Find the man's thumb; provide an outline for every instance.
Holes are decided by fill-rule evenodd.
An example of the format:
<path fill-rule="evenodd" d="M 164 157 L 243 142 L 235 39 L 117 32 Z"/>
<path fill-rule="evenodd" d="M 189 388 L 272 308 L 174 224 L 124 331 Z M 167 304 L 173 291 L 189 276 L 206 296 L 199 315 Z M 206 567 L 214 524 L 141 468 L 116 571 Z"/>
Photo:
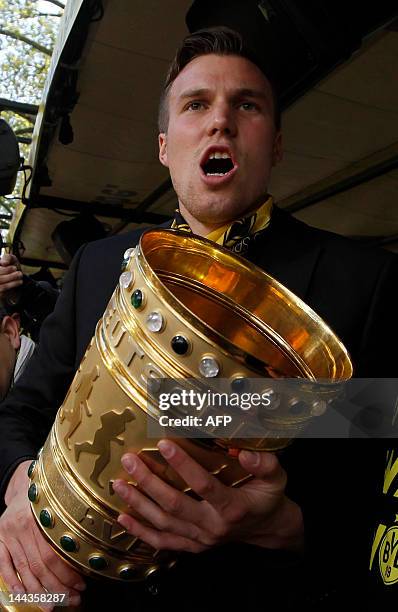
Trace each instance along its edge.
<path fill-rule="evenodd" d="M 276 468 L 278 464 L 278 460 L 274 454 L 267 452 L 261 452 L 242 450 L 239 455 L 239 460 L 242 466 L 245 469 L 257 477 L 269 476 Z"/>

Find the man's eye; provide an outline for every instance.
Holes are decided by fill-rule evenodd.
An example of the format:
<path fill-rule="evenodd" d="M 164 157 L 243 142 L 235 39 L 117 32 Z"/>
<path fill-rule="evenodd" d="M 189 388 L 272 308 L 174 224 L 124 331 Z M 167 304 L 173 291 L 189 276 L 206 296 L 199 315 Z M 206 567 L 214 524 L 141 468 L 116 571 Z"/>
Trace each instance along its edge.
<path fill-rule="evenodd" d="M 204 106 L 202 102 L 194 101 L 188 104 L 186 108 L 188 109 L 186 110 L 190 110 L 194 111 L 199 110 Z"/>
<path fill-rule="evenodd" d="M 240 106 L 243 110 L 247 111 L 251 111 L 256 110 L 257 107 L 255 103 L 251 102 L 243 102 L 245 103 L 241 103 Z"/>

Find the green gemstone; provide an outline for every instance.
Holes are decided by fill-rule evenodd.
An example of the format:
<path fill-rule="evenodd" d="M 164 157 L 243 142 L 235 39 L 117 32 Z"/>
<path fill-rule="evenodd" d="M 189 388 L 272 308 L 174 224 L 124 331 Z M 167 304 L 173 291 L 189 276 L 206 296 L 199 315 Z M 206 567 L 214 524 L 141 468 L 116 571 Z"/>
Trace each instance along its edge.
<path fill-rule="evenodd" d="M 46 509 L 43 509 L 40 513 L 39 518 L 40 522 L 44 527 L 48 528 L 52 528 L 54 525 L 54 521 L 52 515 L 50 511 Z"/>
<path fill-rule="evenodd" d="M 138 289 L 133 292 L 133 293 L 131 297 L 131 303 L 134 308 L 137 309 L 142 305 L 143 299 L 143 295 L 142 290 Z"/>
<path fill-rule="evenodd" d="M 28 497 L 31 502 L 36 502 L 38 498 L 38 488 L 36 484 L 34 483 L 33 483 L 29 486 L 28 493 Z"/>
<path fill-rule="evenodd" d="M 100 571 L 106 569 L 107 565 L 108 565 L 106 559 L 101 556 L 97 555 L 89 558 L 89 564 L 92 569 Z"/>
<path fill-rule="evenodd" d="M 120 578 L 124 580 L 128 580 L 132 579 L 136 576 L 136 572 L 134 568 L 132 567 L 124 567 L 124 568 L 120 570 L 119 575 Z"/>
<path fill-rule="evenodd" d="M 127 259 L 123 259 L 121 266 L 121 271 L 124 272 L 129 262 L 129 261 L 128 257 Z"/>
<path fill-rule="evenodd" d="M 76 552 L 78 548 L 78 546 L 74 539 L 70 536 L 65 535 L 60 538 L 60 543 L 63 549 L 68 552 Z"/>
<path fill-rule="evenodd" d="M 30 465 L 27 473 L 29 478 L 31 478 L 33 474 L 36 464 L 36 460 L 33 460 Z"/>

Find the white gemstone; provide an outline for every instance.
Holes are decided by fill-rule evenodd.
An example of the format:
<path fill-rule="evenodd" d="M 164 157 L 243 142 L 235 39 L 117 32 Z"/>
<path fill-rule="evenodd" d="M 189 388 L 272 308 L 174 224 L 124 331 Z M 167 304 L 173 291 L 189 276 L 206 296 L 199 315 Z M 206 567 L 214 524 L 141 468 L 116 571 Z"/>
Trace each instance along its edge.
<path fill-rule="evenodd" d="M 163 325 L 163 318 L 161 314 L 161 313 L 153 311 L 148 316 L 146 320 L 147 328 L 152 332 L 158 332 L 162 329 Z"/>
<path fill-rule="evenodd" d="M 271 411 L 275 410 L 279 407 L 280 403 L 280 397 L 278 393 L 273 389 L 271 388 L 262 391 L 262 396 L 265 396 L 264 395 L 268 398 L 269 402 L 264 405 L 264 409 Z"/>
<path fill-rule="evenodd" d="M 156 393 L 160 390 L 161 386 L 161 380 L 159 379 L 149 377 L 147 381 L 147 385 L 149 393 L 155 394 Z"/>
<path fill-rule="evenodd" d="M 129 259 L 133 254 L 135 250 L 135 247 L 131 247 L 126 250 L 124 254 L 124 259 Z"/>
<path fill-rule="evenodd" d="M 133 275 L 131 271 L 126 271 L 121 274 L 119 281 L 120 279 L 120 284 L 124 289 L 128 289 L 130 286 L 133 280 Z"/>
<path fill-rule="evenodd" d="M 320 416 L 324 414 L 327 408 L 327 404 L 326 401 L 322 400 L 317 400 L 312 403 L 312 407 L 311 414 L 314 416 Z"/>
<path fill-rule="evenodd" d="M 215 377 L 219 374 L 220 368 L 218 362 L 214 358 L 210 357 L 204 357 L 200 362 L 199 366 L 199 370 L 202 375 L 207 378 Z"/>

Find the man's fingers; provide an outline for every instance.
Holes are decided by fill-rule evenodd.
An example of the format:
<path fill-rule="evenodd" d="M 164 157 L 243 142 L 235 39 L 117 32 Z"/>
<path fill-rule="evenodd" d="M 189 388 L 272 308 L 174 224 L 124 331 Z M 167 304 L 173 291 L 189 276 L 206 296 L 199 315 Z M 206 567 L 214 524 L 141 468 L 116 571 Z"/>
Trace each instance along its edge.
<path fill-rule="evenodd" d="M 3 284 L 0 284 L 0 295 L 5 293 L 10 290 L 21 286 L 23 283 L 22 277 L 21 279 L 14 280 L 10 282 L 7 282 Z"/>
<path fill-rule="evenodd" d="M 137 484 L 139 489 L 160 505 L 164 510 L 174 516 L 186 519 L 196 523 L 200 516 L 200 509 L 197 502 L 168 484 L 152 473 L 142 460 L 136 455 L 129 453 L 122 457 L 122 463 L 125 470 L 130 474 Z"/>
<path fill-rule="evenodd" d="M 22 272 L 18 270 L 19 269 L 15 266 L 0 266 L 0 279 L 2 279 L 7 276 L 13 274 L 20 274 L 22 277 Z"/>
<path fill-rule="evenodd" d="M 14 593 L 23 593 L 24 589 L 22 584 L 17 575 L 10 555 L 7 548 L 4 543 L 0 541 L 0 558 L 1 576 L 7 585 L 10 591 Z"/>
<path fill-rule="evenodd" d="M 217 510 L 221 511 L 229 505 L 230 497 L 230 488 L 220 483 L 217 479 L 201 466 L 176 444 L 168 440 L 161 440 L 158 444 L 158 448 L 163 456 L 173 468 L 193 490 L 193 491 Z"/>
<path fill-rule="evenodd" d="M 34 574 L 38 562 L 36 556 L 32 559 L 28 560 L 27 556 L 24 549 L 16 539 L 14 538 L 7 541 L 7 546 L 13 561 L 14 566 L 20 577 L 25 590 L 28 593 L 43 593 L 45 592 L 40 582 Z M 34 569 L 32 570 L 31 563 Z"/>
<path fill-rule="evenodd" d="M 23 278 L 23 272 L 19 271 L 14 268 L 8 268 L 4 269 L 0 268 L 0 287 L 4 287 L 7 283 L 11 282 L 20 281 L 22 282 Z"/>
<path fill-rule="evenodd" d="M 70 596 L 79 596 L 78 590 L 84 590 L 85 584 L 81 576 L 76 572 L 54 552 L 50 546 L 46 541 L 35 525 L 34 528 L 34 537 L 39 553 L 48 572 L 46 572 L 46 583 L 42 583 L 45 588 L 51 592 L 55 593 L 62 592 L 69 592 Z"/>
<path fill-rule="evenodd" d="M 178 519 L 167 513 L 155 503 L 144 495 L 133 486 L 128 484 L 122 480 L 117 480 L 113 483 L 113 487 L 116 492 L 123 500 L 127 504 L 137 513 L 156 528 L 162 531 L 168 531 L 178 535 L 196 540 L 202 535 L 199 528 L 190 522 Z"/>
<path fill-rule="evenodd" d="M 275 483 L 281 480 L 281 485 L 285 481 L 286 475 L 277 458 L 274 454 L 267 452 L 257 452 L 244 450 L 239 453 L 239 461 L 244 469 L 258 478 L 267 481 L 271 481 Z"/>
<path fill-rule="evenodd" d="M 0 259 L 0 266 L 4 267 L 12 265 L 17 266 L 18 264 L 18 260 L 16 256 L 12 254 L 8 253 L 5 253 Z"/>
<path fill-rule="evenodd" d="M 142 540 L 157 550 L 170 550 L 190 552 L 194 553 L 201 552 L 207 549 L 207 546 L 201 544 L 184 537 L 172 533 L 160 532 L 144 525 L 129 515 L 121 514 L 118 518 L 118 522 L 129 532 Z"/>

